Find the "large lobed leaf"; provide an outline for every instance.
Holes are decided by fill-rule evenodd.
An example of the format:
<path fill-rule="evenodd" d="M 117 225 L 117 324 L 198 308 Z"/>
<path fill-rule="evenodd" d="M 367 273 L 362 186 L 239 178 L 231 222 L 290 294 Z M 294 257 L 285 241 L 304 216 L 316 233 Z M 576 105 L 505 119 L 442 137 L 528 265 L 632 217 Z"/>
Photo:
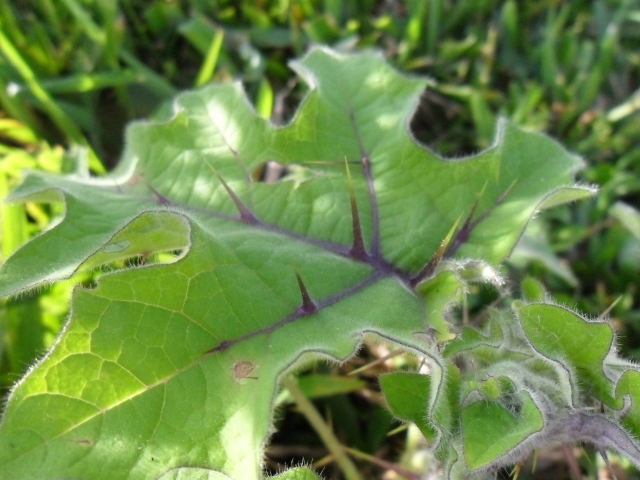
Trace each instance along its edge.
<path fill-rule="evenodd" d="M 123 163 L 108 177 L 30 175 L 13 196 L 13 200 L 65 201 L 66 214 L 61 223 L 20 249 L 0 270 L 0 295 L 8 295 L 71 276 L 77 270 L 154 252 L 184 250 L 175 263 L 127 269 L 103 275 L 94 289 L 76 288 L 70 319 L 54 348 L 13 388 L 0 427 L 0 478 L 175 478 L 189 467 L 216 471 L 241 480 L 260 478 L 263 446 L 270 434 L 272 405 L 279 377 L 298 363 L 323 355 L 342 360 L 353 354 L 364 335 L 374 335 L 429 358 L 432 373 L 423 409 L 435 432 L 435 443 L 454 434 L 467 409 L 458 414 L 453 400 L 458 390 L 450 361 L 442 358 L 431 341 L 431 316 L 440 340 L 450 339 L 442 314 L 464 284 L 456 275 L 434 276 L 439 258 L 476 259 L 496 266 L 512 249 L 535 210 L 589 195 L 591 190 L 572 186 L 572 173 L 581 163 L 552 140 L 501 121 L 493 147 L 471 158 L 444 160 L 415 142 L 406 128 L 426 81 L 399 75 L 376 54 L 343 55 L 317 48 L 292 66 L 312 88 L 291 124 L 278 129 L 255 114 L 239 84 L 211 86 L 178 96 L 169 119 L 136 124 L 129 128 Z M 268 160 L 290 167 L 295 179 L 268 184 L 253 180 Z M 473 451 L 472 468 L 488 465 L 496 456 Z M 438 247 L 459 218 L 465 219 L 454 232 L 447 249 Z M 530 433 L 523 427 L 503 447 L 509 449 Z M 537 396 L 519 392 L 527 409 Z M 499 406 L 472 404 L 471 409 L 495 409 Z"/>

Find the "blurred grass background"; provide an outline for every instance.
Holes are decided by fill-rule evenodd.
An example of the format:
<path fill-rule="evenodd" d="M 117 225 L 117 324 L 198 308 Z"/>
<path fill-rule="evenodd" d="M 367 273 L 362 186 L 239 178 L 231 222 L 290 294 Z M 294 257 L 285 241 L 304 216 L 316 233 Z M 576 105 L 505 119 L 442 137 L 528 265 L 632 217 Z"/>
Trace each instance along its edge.
<path fill-rule="evenodd" d="M 0 0 L 0 198 L 4 198 L 30 168 L 62 173 L 71 171 L 78 161 L 87 162 L 97 176 L 115 165 L 123 146 L 123 129 L 130 120 L 149 116 L 181 90 L 216 82 L 242 81 L 259 114 L 281 124 L 292 116 L 306 89 L 287 67 L 288 61 L 303 54 L 311 44 L 325 44 L 346 52 L 377 48 L 401 71 L 428 76 L 434 81 L 423 96 L 410 125 L 416 137 L 442 155 L 467 155 L 492 144 L 496 119 L 501 115 L 529 130 L 546 132 L 586 159 L 586 168 L 577 174 L 580 181 L 599 186 L 598 198 L 555 209 L 536 218 L 504 270 L 516 295 L 520 278 L 530 275 L 540 280 L 557 300 L 595 317 L 607 311 L 618 331 L 622 351 L 640 361 L 640 89 L 640 0 L 542 0 L 525 2 L 513 0 L 257 0 L 253 1 L 177 0 Z M 301 392 L 310 397 L 358 464 L 364 478 L 421 478 L 409 472 L 434 468 L 411 427 L 388 435 L 396 426 L 382 404 L 375 375 L 416 361 L 385 350 L 385 346 L 371 345 L 357 358 L 341 368 L 322 364 L 300 380 Z M 52 343 L 66 318 L 71 285 L 62 284 L 0 303 L 0 386 L 2 395 Z M 267 453 L 267 467 L 272 470 L 303 460 L 323 469 L 325 478 L 343 478 L 329 453 L 285 395 L 277 419 L 279 432 Z M 63 214 L 63 206 L 28 203 L 24 205 L 0 205 L 0 261 Z M 500 293 L 480 288 L 466 299 L 461 315 L 477 314 Z M 550 463 L 553 473 L 521 467 L 518 478 L 570 478 L 564 457 Z M 582 470 L 570 475 L 604 479 L 593 454 L 574 451 Z M 614 459 L 619 479 L 639 477 L 620 459 Z M 371 362 L 377 364 L 353 375 L 353 369 Z M 501 472 L 502 478 L 514 478 L 510 472 Z"/>

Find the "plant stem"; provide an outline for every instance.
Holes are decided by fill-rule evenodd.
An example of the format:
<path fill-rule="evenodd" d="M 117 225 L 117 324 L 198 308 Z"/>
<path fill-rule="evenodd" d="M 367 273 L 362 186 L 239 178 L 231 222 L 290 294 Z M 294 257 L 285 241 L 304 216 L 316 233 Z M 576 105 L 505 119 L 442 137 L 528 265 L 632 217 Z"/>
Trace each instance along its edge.
<path fill-rule="evenodd" d="M 334 455 L 335 459 L 347 480 L 362 480 L 362 477 L 353 463 L 346 454 L 344 448 L 319 413 L 312 403 L 302 392 L 298 387 L 296 381 L 292 376 L 282 378 L 281 383 L 291 394 L 302 413 L 320 437 L 330 452 Z"/>
<path fill-rule="evenodd" d="M 565 444 L 562 447 L 564 453 L 569 467 L 572 473 L 576 480 L 584 480 L 574 454 L 570 446 Z"/>
<path fill-rule="evenodd" d="M 406 479 L 411 480 L 419 480 L 420 476 L 419 474 L 409 471 L 403 468 L 381 459 L 372 455 L 367 454 L 351 448 L 345 447 L 345 450 L 353 456 L 370 462 L 381 467 L 394 472 L 398 475 Z"/>

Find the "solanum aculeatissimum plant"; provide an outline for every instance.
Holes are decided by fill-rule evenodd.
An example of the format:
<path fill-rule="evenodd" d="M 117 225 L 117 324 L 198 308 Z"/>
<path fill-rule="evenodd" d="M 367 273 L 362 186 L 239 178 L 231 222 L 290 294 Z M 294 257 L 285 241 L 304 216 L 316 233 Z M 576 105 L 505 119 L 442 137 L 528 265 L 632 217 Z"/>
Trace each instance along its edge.
<path fill-rule="evenodd" d="M 456 160 L 440 158 L 412 139 L 407 126 L 426 81 L 397 74 L 378 54 L 343 55 L 317 48 L 292 66 L 312 88 L 291 123 L 278 129 L 255 114 L 239 84 L 210 86 L 178 96 L 168 117 L 131 125 L 121 165 L 106 177 L 92 178 L 82 171 L 66 177 L 32 173 L 12 195 L 12 200 L 64 201 L 67 213 L 58 225 L 21 248 L 0 269 L 0 295 L 7 296 L 72 276 L 75 271 L 164 251 L 182 251 L 173 263 L 131 267 L 102 275 L 94 288 L 76 287 L 70 318 L 53 349 L 12 389 L 0 427 L 0 478 L 172 478 L 192 474 L 194 478 L 260 479 L 263 451 L 271 430 L 272 409 L 279 379 L 298 364 L 320 357 L 343 360 L 352 355 L 365 337 L 381 339 L 428 359 L 429 375 L 398 373 L 381 377 L 381 385 L 394 415 L 417 423 L 433 447 L 448 479 L 468 478 L 510 463 L 535 448 L 581 440 L 621 453 L 640 466 L 640 452 L 634 439 L 640 420 L 639 368 L 616 355 L 614 331 L 605 320 L 590 320 L 552 302 L 532 283 L 525 288 L 525 298 L 510 308 L 492 310 L 481 328 L 459 328 L 448 323 L 447 312 L 458 300 L 477 271 L 489 280 L 514 246 L 535 211 L 593 194 L 591 189 L 573 184 L 572 175 L 582 162 L 547 137 L 500 122 L 494 146 L 475 156 Z M 255 181 L 256 173 L 270 160 L 290 168 L 291 175 L 273 184 Z M 309 478 L 308 469 L 287 472 L 287 478 Z"/>

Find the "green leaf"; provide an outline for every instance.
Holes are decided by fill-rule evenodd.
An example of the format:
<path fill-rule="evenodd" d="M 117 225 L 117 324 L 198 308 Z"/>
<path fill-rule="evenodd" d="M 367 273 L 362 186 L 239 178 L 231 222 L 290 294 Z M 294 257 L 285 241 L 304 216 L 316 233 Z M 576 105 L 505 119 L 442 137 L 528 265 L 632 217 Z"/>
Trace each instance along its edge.
<path fill-rule="evenodd" d="M 529 302 L 543 302 L 547 297 L 547 295 L 543 285 L 537 280 L 531 277 L 525 277 L 521 283 L 521 288 L 522 294 L 525 300 Z"/>
<path fill-rule="evenodd" d="M 466 286 L 453 271 L 445 270 L 434 277 L 424 282 L 418 286 L 418 293 L 423 296 L 427 310 L 427 317 L 429 321 L 430 327 L 434 330 L 436 338 L 439 342 L 445 343 L 455 338 L 454 334 L 450 333 L 450 323 L 446 320 L 445 315 L 452 304 L 457 303 L 466 290 Z"/>
<path fill-rule="evenodd" d="M 525 334 L 535 350 L 544 357 L 558 363 L 567 373 L 570 379 L 574 401 L 578 402 L 579 396 L 583 394 L 591 395 L 613 407 L 618 403 L 613 396 L 613 385 L 605 373 L 605 360 L 612 350 L 614 338 L 613 328 L 605 321 L 590 321 L 563 307 L 546 304 L 521 305 L 517 310 L 519 319 Z"/>
<path fill-rule="evenodd" d="M 640 432 L 640 372 L 633 370 L 629 370 L 623 374 L 618 383 L 616 389 L 616 396 L 620 398 L 628 396 L 631 402 L 630 408 L 625 414 L 622 420 L 622 425 L 637 438 Z"/>
<path fill-rule="evenodd" d="M 78 269 L 162 251 L 182 251 L 174 263 L 132 267 L 102 275 L 95 288 L 75 288 L 70 319 L 52 350 L 13 388 L 0 427 L 0 478 L 155 478 L 187 466 L 212 469 L 239 480 L 260 479 L 264 444 L 268 440 L 278 379 L 295 366 L 319 357 L 344 360 L 353 354 L 364 337 L 375 336 L 428 359 L 432 381 L 423 411 L 437 432 L 436 444 L 458 434 L 459 371 L 443 359 L 430 340 L 429 308 L 420 289 L 433 287 L 433 269 L 441 259 L 472 259 L 492 267 L 510 253 L 534 211 L 592 193 L 572 186 L 572 173 L 582 163 L 552 140 L 500 121 L 494 146 L 476 156 L 456 161 L 440 158 L 414 141 L 406 125 L 427 82 L 398 74 L 377 54 L 341 55 L 327 49 L 314 49 L 293 67 L 312 88 L 290 125 L 278 129 L 255 113 L 239 84 L 211 86 L 176 97 L 171 115 L 130 126 L 122 162 L 111 175 L 97 179 L 81 172 L 65 177 L 34 173 L 12 195 L 13 200 L 63 201 L 67 210 L 61 222 L 17 251 L 0 269 L 0 295 L 10 295 L 71 276 Z M 266 183 L 253 180 L 267 161 L 307 171 L 303 181 Z M 455 281 L 444 289 L 436 304 L 436 316 L 457 299 Z M 443 254 L 439 247 L 458 218 L 466 218 Z"/>
<path fill-rule="evenodd" d="M 437 437 L 437 432 L 427 420 L 425 413 L 425 409 L 431 390 L 430 376 L 426 375 L 407 373 L 392 373 L 380 377 L 380 384 L 385 396 L 385 398 L 390 409 L 395 416 L 403 420 L 415 423 L 427 440 L 433 442 Z"/>
<path fill-rule="evenodd" d="M 610 214 L 616 219 L 630 232 L 638 239 L 640 239 L 640 212 L 631 206 L 623 202 L 616 202 L 610 209 Z"/>
<path fill-rule="evenodd" d="M 466 463 L 471 470 L 476 470 L 487 466 L 504 456 L 508 455 L 520 444 L 532 435 L 542 430 L 544 423 L 543 415 L 528 392 L 523 391 L 517 396 L 521 402 L 520 411 L 516 414 L 499 404 L 492 401 L 481 401 L 473 403 L 462 410 L 462 426 L 464 442 L 464 454 Z"/>
<path fill-rule="evenodd" d="M 461 333 L 453 341 L 446 344 L 443 350 L 443 357 L 448 358 L 470 350 L 475 350 L 481 347 L 486 347 L 490 349 L 496 349 L 502 345 L 504 341 L 504 334 L 501 325 L 497 322 L 489 322 L 484 331 L 479 331 L 473 328 L 466 327 L 462 329 Z"/>
<path fill-rule="evenodd" d="M 312 470 L 304 467 L 297 467 L 289 470 L 271 478 L 274 480 L 317 480 L 320 478 L 314 474 Z"/>

